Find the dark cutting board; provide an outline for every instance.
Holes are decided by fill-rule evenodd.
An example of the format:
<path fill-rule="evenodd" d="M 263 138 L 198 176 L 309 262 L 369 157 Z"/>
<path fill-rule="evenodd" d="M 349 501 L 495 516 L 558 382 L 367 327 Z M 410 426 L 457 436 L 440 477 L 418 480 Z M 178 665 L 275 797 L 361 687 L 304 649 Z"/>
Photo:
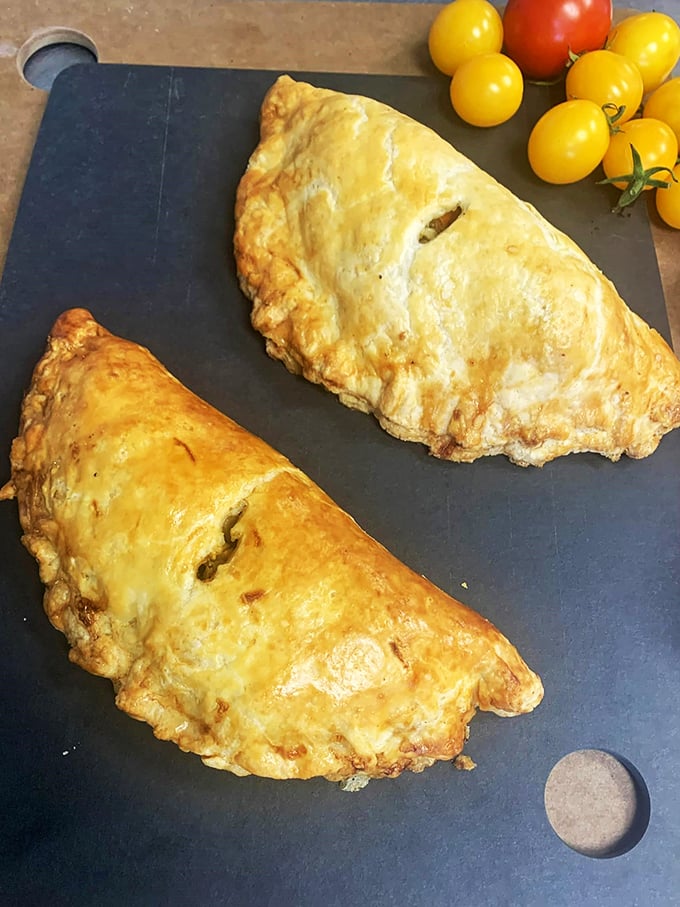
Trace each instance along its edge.
<path fill-rule="evenodd" d="M 38 905 L 423 905 L 669 905 L 680 890 L 680 791 L 678 777 L 680 658 L 680 433 L 667 437 L 652 458 L 615 464 L 590 454 L 563 458 L 541 469 L 521 469 L 498 457 L 467 465 L 438 462 L 420 447 L 391 439 L 376 423 L 272 362 L 248 322 L 248 305 L 237 288 L 231 252 L 234 188 L 257 139 L 258 107 L 273 73 L 92 66 L 74 68 L 59 78 L 49 100 L 26 183 L 0 293 L 0 478 L 7 478 L 6 454 L 16 429 L 21 395 L 55 316 L 70 306 L 87 306 L 107 328 L 148 346 L 186 385 L 289 456 L 397 556 L 496 622 L 545 680 L 546 700 L 533 715 L 511 720 L 478 714 L 467 750 L 479 767 L 469 774 L 440 763 L 424 773 L 371 784 L 359 794 L 345 794 L 328 781 L 276 782 L 213 771 L 115 709 L 110 684 L 68 664 L 65 642 L 43 615 L 36 566 L 21 546 L 15 504 L 0 505 L 1 700 L 0 903 Z M 427 79 L 320 74 L 310 81 L 379 98 L 429 124 L 572 235 L 616 283 L 631 306 L 668 335 L 659 279 L 643 206 L 626 218 L 611 215 L 612 194 L 591 181 L 562 190 L 537 183 L 524 160 L 528 129 L 549 100 L 550 89 L 531 89 L 516 119 L 490 132 L 464 127 L 449 110 L 445 83 Z M 640 843 L 624 855 L 598 861 L 573 852 L 555 836 L 544 813 L 544 783 L 554 763 L 571 750 L 596 746 L 627 758 L 641 772 L 651 797 L 651 822 Z"/>

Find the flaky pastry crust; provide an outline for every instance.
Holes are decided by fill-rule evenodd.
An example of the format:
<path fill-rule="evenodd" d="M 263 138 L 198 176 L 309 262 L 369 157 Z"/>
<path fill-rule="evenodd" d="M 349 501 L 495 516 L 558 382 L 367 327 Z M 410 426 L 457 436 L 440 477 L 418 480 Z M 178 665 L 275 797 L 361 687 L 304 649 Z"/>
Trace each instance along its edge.
<path fill-rule="evenodd" d="M 17 498 L 25 545 L 38 561 L 49 619 L 69 639 L 71 659 L 88 671 L 112 679 L 118 706 L 215 768 L 276 778 L 393 776 L 456 757 L 463 748 L 467 726 L 477 708 L 511 716 L 532 710 L 542 698 L 542 684 L 509 642 L 487 620 L 451 598 L 389 554 L 287 459 L 188 391 L 146 349 L 111 335 L 84 310 L 69 310 L 57 320 L 23 403 L 19 435 L 11 448 L 11 480 L 0 490 L 0 498 Z"/>
<path fill-rule="evenodd" d="M 374 414 L 384 429 L 399 438 L 423 443 L 439 458 L 468 462 L 485 455 L 504 454 L 520 465 L 537 465 L 570 452 L 594 451 L 616 461 L 622 454 L 644 458 L 655 450 L 663 434 L 680 425 L 680 364 L 664 340 L 625 305 L 612 284 L 571 240 L 431 130 L 375 100 L 322 89 L 281 76 L 269 91 L 261 109 L 261 140 L 240 183 L 236 203 L 235 255 L 241 286 L 252 302 L 252 324 L 265 336 L 267 351 L 290 369 L 336 393 L 344 404 Z"/>

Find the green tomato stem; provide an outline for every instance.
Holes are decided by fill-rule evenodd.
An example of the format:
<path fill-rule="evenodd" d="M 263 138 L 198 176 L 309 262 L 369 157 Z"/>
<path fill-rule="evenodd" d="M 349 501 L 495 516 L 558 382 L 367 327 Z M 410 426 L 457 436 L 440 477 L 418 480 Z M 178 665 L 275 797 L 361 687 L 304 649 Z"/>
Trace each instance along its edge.
<path fill-rule="evenodd" d="M 615 134 L 621 131 L 619 127 L 616 125 L 625 112 L 626 108 L 626 105 L 617 106 L 613 101 L 602 105 L 602 110 L 606 117 L 611 135 Z M 613 113 L 609 114 L 606 109 L 613 109 Z"/>
<path fill-rule="evenodd" d="M 627 184 L 621 195 L 615 208 L 612 209 L 614 213 L 619 213 L 626 207 L 632 204 L 642 194 L 646 187 L 663 188 L 668 188 L 668 181 L 654 179 L 654 175 L 660 172 L 669 173 L 673 181 L 677 182 L 677 179 L 670 168 L 658 166 L 644 169 L 640 155 L 635 147 L 630 145 L 633 162 L 633 169 L 631 173 L 612 177 L 598 181 L 598 184 L 610 184 L 622 182 Z"/>

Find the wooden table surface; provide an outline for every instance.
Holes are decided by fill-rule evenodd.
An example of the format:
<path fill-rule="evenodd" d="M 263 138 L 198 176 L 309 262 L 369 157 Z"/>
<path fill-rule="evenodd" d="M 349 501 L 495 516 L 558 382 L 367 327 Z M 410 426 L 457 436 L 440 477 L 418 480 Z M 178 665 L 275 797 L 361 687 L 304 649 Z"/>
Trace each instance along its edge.
<path fill-rule="evenodd" d="M 97 5 L 88 0 L 12 0 L 4 10 L 0 30 L 0 264 L 2 268 L 26 171 L 48 93 L 28 85 L 21 73 L 23 63 L 33 50 L 60 39 L 93 45 L 100 62 L 138 64 L 336 71 L 434 75 L 426 50 L 426 35 L 438 6 L 425 3 L 400 3 L 308 2 L 297 0 L 226 0 L 218 3 L 207 0 L 168 0 L 139 4 L 132 0 L 116 0 Z M 665 227 L 650 207 L 650 218 L 675 349 L 680 349 L 680 232 Z M 626 11 L 618 8 L 615 15 L 620 18 Z"/>

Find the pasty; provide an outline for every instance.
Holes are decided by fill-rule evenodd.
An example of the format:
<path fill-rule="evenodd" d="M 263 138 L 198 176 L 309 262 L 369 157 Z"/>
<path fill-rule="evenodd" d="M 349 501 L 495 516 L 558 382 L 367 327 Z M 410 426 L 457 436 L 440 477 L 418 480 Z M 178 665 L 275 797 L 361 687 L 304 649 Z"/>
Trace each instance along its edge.
<path fill-rule="evenodd" d="M 680 364 L 662 338 L 626 307 L 614 287 L 572 241 L 431 130 L 375 100 L 322 89 L 281 76 L 269 91 L 261 109 L 261 140 L 239 185 L 236 204 L 235 255 L 241 286 L 252 302 L 252 325 L 266 337 L 266 350 L 290 369 L 336 393 L 344 404 L 374 414 L 384 429 L 399 438 L 423 443 L 438 457 L 461 462 L 499 453 L 522 465 L 538 465 L 569 452 L 594 451 L 616 461 L 622 453 L 639 458 L 653 453 L 664 433 L 680 425 Z"/>
<path fill-rule="evenodd" d="M 467 726 L 478 707 L 505 716 L 531 711 L 542 698 L 542 684 L 498 629 L 396 560 L 284 457 L 188 391 L 146 349 L 111 335 L 84 310 L 69 310 L 57 320 L 22 406 L 20 432 L 11 449 L 11 479 L 0 492 L 0 498 L 17 497 L 25 547 L 36 557 L 46 589 L 44 605 L 51 622 L 67 636 L 72 661 L 114 682 L 117 706 L 215 768 L 276 778 L 396 776 L 405 769 L 419 771 L 437 760 L 453 760 L 463 749 Z"/>

